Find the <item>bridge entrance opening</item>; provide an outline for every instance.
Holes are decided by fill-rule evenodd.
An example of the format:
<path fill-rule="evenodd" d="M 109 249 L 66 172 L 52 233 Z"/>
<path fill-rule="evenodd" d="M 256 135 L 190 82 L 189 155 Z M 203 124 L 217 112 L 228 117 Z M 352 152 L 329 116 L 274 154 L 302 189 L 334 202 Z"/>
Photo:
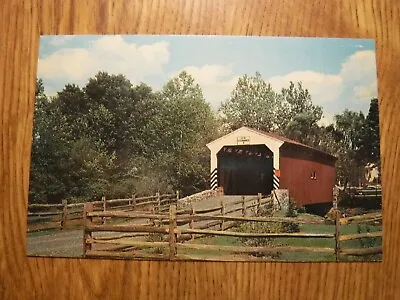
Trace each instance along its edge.
<path fill-rule="evenodd" d="M 257 193 L 270 194 L 273 188 L 273 152 L 265 145 L 240 145 L 236 146 L 224 146 L 217 154 L 218 182 L 218 186 L 223 187 L 225 195 L 256 195 Z"/>

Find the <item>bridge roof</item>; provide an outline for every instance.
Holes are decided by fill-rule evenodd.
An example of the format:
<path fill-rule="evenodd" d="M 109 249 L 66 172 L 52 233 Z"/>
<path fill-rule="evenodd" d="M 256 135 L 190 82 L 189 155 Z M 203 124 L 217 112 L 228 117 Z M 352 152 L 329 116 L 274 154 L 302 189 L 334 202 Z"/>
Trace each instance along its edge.
<path fill-rule="evenodd" d="M 311 150 L 331 157 L 332 158 L 336 159 L 337 158 L 323 151 L 319 150 L 315 148 L 285 137 L 283 137 L 275 133 L 267 132 L 257 129 L 245 126 L 242 127 L 231 132 L 207 144 L 207 146 L 211 145 L 218 141 L 222 140 L 229 135 L 236 133 L 237 131 L 245 129 L 252 132 L 256 133 L 265 137 L 273 139 L 284 143 L 302 147 L 306 148 Z"/>

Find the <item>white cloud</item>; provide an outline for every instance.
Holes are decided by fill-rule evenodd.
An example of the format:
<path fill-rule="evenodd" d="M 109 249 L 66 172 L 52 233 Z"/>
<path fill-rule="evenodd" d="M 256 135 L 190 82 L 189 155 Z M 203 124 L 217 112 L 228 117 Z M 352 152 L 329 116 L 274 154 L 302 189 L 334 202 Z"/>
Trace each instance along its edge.
<path fill-rule="evenodd" d="M 329 113 L 325 112 L 324 112 L 322 117 L 320 121 L 317 123 L 321 126 L 322 125 L 327 126 L 334 123 L 334 114 Z"/>
<path fill-rule="evenodd" d="M 376 71 L 375 52 L 370 50 L 361 50 L 348 57 L 343 63 L 338 74 L 329 74 L 321 73 L 309 70 L 297 71 L 281 76 L 275 76 L 267 79 L 266 81 L 271 83 L 274 90 L 279 91 L 284 87 L 288 87 L 291 80 L 294 82 L 302 81 L 303 87 L 308 89 L 312 97 L 314 104 L 323 105 L 330 102 L 338 101 L 345 89 L 351 86 L 350 94 L 347 94 L 347 99 L 341 99 L 346 101 L 363 100 L 368 101 L 373 97 L 377 97 L 377 82 Z"/>
<path fill-rule="evenodd" d="M 348 85 L 353 86 L 353 93 L 352 97 L 359 100 L 368 101 L 373 97 L 378 97 L 377 82 L 376 61 L 375 52 L 370 50 L 366 50 L 364 51 L 359 51 L 349 57 L 342 65 L 339 75 L 344 81 Z"/>
<path fill-rule="evenodd" d="M 168 42 L 158 42 L 153 44 L 140 46 L 133 43 L 126 43 L 121 36 L 104 36 L 95 41 L 87 48 L 63 48 L 56 51 L 44 58 L 40 59 L 38 65 L 38 76 L 44 79 L 54 80 L 58 80 L 64 84 L 68 82 L 83 84 L 92 76 L 99 71 L 106 71 L 113 74 L 124 74 L 133 84 L 143 80 L 147 76 L 163 73 L 163 67 L 170 59 L 169 46 Z"/>
<path fill-rule="evenodd" d="M 320 73 L 308 70 L 303 71 L 298 71 L 292 72 L 283 76 L 275 76 L 267 79 L 266 81 L 270 83 L 272 87 L 276 92 L 280 92 L 283 87 L 288 87 L 291 80 L 295 83 L 301 81 L 304 88 L 308 89 L 310 93 L 314 103 L 320 105 L 324 103 L 329 102 L 335 101 L 338 97 L 340 93 L 340 89 L 343 81 L 341 77 L 337 75 L 328 74 Z"/>
<path fill-rule="evenodd" d="M 218 108 L 221 101 L 223 101 L 228 98 L 231 92 L 234 88 L 238 80 L 239 76 L 234 76 L 233 71 L 233 64 L 228 65 L 205 65 L 200 67 L 194 66 L 188 66 L 178 71 L 176 71 L 170 74 L 170 78 L 171 77 L 177 76 L 181 71 L 185 71 L 190 74 L 201 87 L 205 98 L 214 108 Z"/>
<path fill-rule="evenodd" d="M 348 57 L 344 62 L 341 67 L 341 71 L 340 71 L 339 75 L 346 80 L 353 81 L 358 81 L 362 80 L 366 78 L 372 78 L 376 77 L 376 67 L 375 52 L 371 50 L 365 50 L 363 51 L 359 51 Z"/>
<path fill-rule="evenodd" d="M 333 123 L 333 114 L 337 113 L 349 105 L 349 101 L 354 102 L 358 100 L 368 101 L 373 97 L 377 97 L 377 86 L 375 56 L 375 52 L 360 50 L 347 58 L 342 64 L 339 72 L 335 74 L 322 73 L 310 70 L 299 70 L 280 76 L 274 76 L 266 79 L 266 82 L 271 83 L 273 89 L 278 93 L 284 87 L 288 87 L 291 81 L 296 82 L 301 81 L 304 88 L 308 89 L 315 104 L 320 105 L 324 107 L 324 115 L 319 124 L 328 125 Z M 236 75 L 233 69 L 233 64 L 226 65 L 210 64 L 200 66 L 187 66 L 168 75 L 171 77 L 178 75 L 180 71 L 184 70 L 193 76 L 202 89 L 206 100 L 211 103 L 214 108 L 218 108 L 221 101 L 227 99 L 237 83 L 239 76 Z M 326 108 L 327 106 L 331 107 L 327 112 Z"/>
<path fill-rule="evenodd" d="M 375 80 L 368 85 L 362 85 L 354 87 L 353 91 L 357 99 L 363 100 L 367 99 L 369 100 L 373 98 L 377 97 L 377 81 Z"/>

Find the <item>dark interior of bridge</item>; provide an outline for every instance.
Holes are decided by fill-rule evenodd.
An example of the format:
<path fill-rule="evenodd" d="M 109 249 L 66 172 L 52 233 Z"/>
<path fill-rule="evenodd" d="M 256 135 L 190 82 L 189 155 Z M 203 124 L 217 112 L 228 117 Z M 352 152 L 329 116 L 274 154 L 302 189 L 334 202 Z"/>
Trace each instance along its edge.
<path fill-rule="evenodd" d="M 255 195 L 260 192 L 264 195 L 270 194 L 273 186 L 273 152 L 264 145 L 240 145 L 238 146 L 225 146 L 217 153 L 218 166 L 218 185 L 223 187 L 225 195 Z"/>

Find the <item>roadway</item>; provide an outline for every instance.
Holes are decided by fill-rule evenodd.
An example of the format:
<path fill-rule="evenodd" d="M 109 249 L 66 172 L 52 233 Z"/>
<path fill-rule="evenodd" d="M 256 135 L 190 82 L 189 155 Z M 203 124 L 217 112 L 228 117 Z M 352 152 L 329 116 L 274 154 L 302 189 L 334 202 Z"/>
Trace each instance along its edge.
<path fill-rule="evenodd" d="M 27 256 L 41 256 L 64 257 L 82 257 L 83 249 L 83 233 L 82 229 L 66 229 L 62 230 L 56 230 L 28 233 L 27 238 Z M 239 200 L 242 196 L 219 196 L 192 203 L 195 210 L 205 209 L 215 207 L 220 205 L 223 200 L 229 209 L 242 207 L 240 203 L 232 206 L 231 203 Z M 240 215 L 241 211 L 239 211 L 231 215 Z M 219 212 L 209 213 L 212 214 L 219 214 Z"/>

